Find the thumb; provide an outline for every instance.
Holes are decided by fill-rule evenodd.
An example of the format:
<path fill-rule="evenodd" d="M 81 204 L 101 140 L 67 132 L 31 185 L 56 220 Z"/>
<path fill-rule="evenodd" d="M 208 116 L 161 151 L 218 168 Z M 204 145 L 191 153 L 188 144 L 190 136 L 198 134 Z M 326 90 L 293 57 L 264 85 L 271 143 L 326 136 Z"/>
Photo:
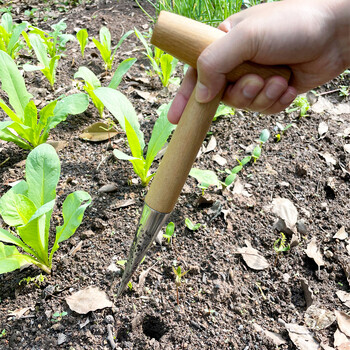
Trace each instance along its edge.
<path fill-rule="evenodd" d="M 198 78 L 196 88 L 196 100 L 201 103 L 206 103 L 212 100 L 226 84 L 226 74 L 243 62 L 252 58 L 252 48 L 253 44 L 245 30 L 240 28 L 240 25 L 237 25 L 223 37 L 215 41 L 211 44 L 202 52 L 197 61 L 197 66 Z"/>

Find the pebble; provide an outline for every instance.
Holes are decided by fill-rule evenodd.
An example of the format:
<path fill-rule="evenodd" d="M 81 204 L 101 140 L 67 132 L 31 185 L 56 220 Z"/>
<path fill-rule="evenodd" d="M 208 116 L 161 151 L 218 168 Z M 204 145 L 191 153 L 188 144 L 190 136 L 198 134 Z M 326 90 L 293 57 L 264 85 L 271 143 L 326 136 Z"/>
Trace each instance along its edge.
<path fill-rule="evenodd" d="M 67 341 L 67 337 L 64 333 L 60 333 L 58 334 L 57 345 L 60 345 L 66 342 Z"/>
<path fill-rule="evenodd" d="M 333 257 L 334 255 L 330 250 L 326 250 L 324 253 L 325 257 L 329 259 Z"/>
<path fill-rule="evenodd" d="M 105 320 L 106 323 L 109 324 L 113 324 L 114 322 L 114 317 L 111 315 L 106 315 Z"/>

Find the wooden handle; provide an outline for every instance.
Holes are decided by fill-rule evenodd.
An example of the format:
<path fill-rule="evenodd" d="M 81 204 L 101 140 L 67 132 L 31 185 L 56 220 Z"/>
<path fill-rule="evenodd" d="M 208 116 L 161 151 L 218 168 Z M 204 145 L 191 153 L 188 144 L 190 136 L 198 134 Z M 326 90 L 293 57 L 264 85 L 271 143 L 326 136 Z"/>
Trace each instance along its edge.
<path fill-rule="evenodd" d="M 223 90 L 217 95 L 215 99 L 208 103 L 198 103 L 195 98 L 195 89 L 188 102 L 177 127 L 172 137 L 165 154 L 161 162 L 145 199 L 145 203 L 153 209 L 163 213 L 170 213 L 174 207 L 200 148 L 205 138 L 222 96 Z"/>
<path fill-rule="evenodd" d="M 165 11 L 161 11 L 154 29 L 153 34 L 151 39 L 151 43 L 175 57 L 195 68 L 197 64 L 197 60 L 202 51 L 210 44 L 214 41 L 226 35 L 226 33 L 218 29 L 182 16 Z M 287 80 L 290 80 L 291 72 L 288 66 L 273 66 L 261 65 L 251 62 L 244 62 L 226 75 L 228 81 L 235 82 L 242 76 L 248 73 L 257 74 L 265 79 L 272 76 L 278 75 L 283 77 Z"/>

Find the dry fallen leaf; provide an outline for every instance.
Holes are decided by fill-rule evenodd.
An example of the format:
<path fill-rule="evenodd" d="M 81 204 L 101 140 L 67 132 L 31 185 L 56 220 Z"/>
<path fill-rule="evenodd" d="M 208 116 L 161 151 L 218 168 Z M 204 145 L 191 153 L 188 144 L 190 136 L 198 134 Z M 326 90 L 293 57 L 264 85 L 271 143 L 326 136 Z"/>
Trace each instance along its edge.
<path fill-rule="evenodd" d="M 203 153 L 207 153 L 212 151 L 215 150 L 216 146 L 217 146 L 217 142 L 215 137 L 213 136 L 212 136 L 209 141 L 207 145 L 207 147 L 204 147 L 203 152 Z"/>
<path fill-rule="evenodd" d="M 342 346 L 344 350 L 345 350 L 344 345 L 349 344 L 350 342 L 350 338 L 348 337 L 338 329 L 337 329 L 335 333 L 334 334 L 334 345 L 337 349 L 337 350 L 341 349 Z"/>
<path fill-rule="evenodd" d="M 321 122 L 318 127 L 318 133 L 320 138 L 326 137 L 325 136 L 328 131 L 328 127 L 327 123 L 323 122 Z"/>
<path fill-rule="evenodd" d="M 335 313 L 339 329 L 343 333 L 347 336 L 350 337 L 350 316 L 345 313 L 346 312 L 338 311 L 336 309 Z"/>
<path fill-rule="evenodd" d="M 261 332 L 264 333 L 267 338 L 271 339 L 274 344 L 274 345 L 279 346 L 284 344 L 288 342 L 279 334 L 274 332 L 269 331 L 265 329 L 259 325 L 254 323 L 253 326 L 257 332 Z"/>
<path fill-rule="evenodd" d="M 134 89 L 134 92 L 136 92 L 138 96 L 139 96 L 150 103 L 154 103 L 158 101 L 157 95 L 159 94 L 157 93 L 151 93 L 146 91 L 142 91 L 137 89 Z"/>
<path fill-rule="evenodd" d="M 350 293 L 348 293 L 344 291 L 337 291 L 336 294 L 341 301 L 348 307 L 350 308 Z"/>
<path fill-rule="evenodd" d="M 53 140 L 49 140 L 45 143 L 52 145 L 55 149 L 57 153 L 59 151 L 61 150 L 67 146 L 68 144 L 68 142 L 64 141 L 57 141 Z"/>
<path fill-rule="evenodd" d="M 298 212 L 296 208 L 292 202 L 288 199 L 284 198 L 275 198 L 272 203 L 272 211 L 280 220 L 276 225 L 278 226 L 280 231 L 286 234 L 291 235 L 297 232 L 296 228 L 296 224 L 298 219 Z"/>
<path fill-rule="evenodd" d="M 337 163 L 336 159 L 328 152 L 324 152 L 326 153 L 319 153 L 320 156 L 324 158 L 327 164 L 328 165 L 333 164 L 331 165 L 336 165 Z"/>
<path fill-rule="evenodd" d="M 284 325 L 288 332 L 290 338 L 297 348 L 301 350 L 317 350 L 321 349 L 319 344 L 313 336 L 313 335 L 306 327 L 295 324 L 289 323 L 284 323 Z"/>
<path fill-rule="evenodd" d="M 219 155 L 217 154 L 216 154 L 212 156 L 213 161 L 214 161 L 218 164 L 222 166 L 226 164 L 227 162 L 227 160 Z"/>
<path fill-rule="evenodd" d="M 107 184 L 98 189 L 98 192 L 103 193 L 107 193 L 114 192 L 118 190 L 118 188 L 116 184 L 110 183 L 111 184 Z"/>
<path fill-rule="evenodd" d="M 306 325 L 310 328 L 315 330 L 319 330 L 324 329 L 330 326 L 335 322 L 336 318 L 334 312 L 314 306 L 310 306 L 305 313 L 304 317 Z"/>
<path fill-rule="evenodd" d="M 267 260 L 255 249 L 251 246 L 250 242 L 246 240 L 245 242 L 247 246 L 247 247 L 240 248 L 234 253 L 239 254 L 241 254 L 244 260 L 249 267 L 255 270 L 261 270 L 265 269 L 269 267 L 269 264 Z"/>
<path fill-rule="evenodd" d="M 70 309 L 80 314 L 85 314 L 89 312 L 113 306 L 113 304 L 108 298 L 105 292 L 101 291 L 98 287 L 90 286 L 87 288 L 79 291 L 69 296 L 65 299 Z"/>
<path fill-rule="evenodd" d="M 333 238 L 337 239 L 344 240 L 348 238 L 348 234 L 345 230 L 345 228 L 346 227 L 342 226 L 333 237 Z"/>
<path fill-rule="evenodd" d="M 348 153 L 350 153 L 350 144 L 345 144 L 344 146 L 344 150 Z"/>
<path fill-rule="evenodd" d="M 304 295 L 306 302 L 307 309 L 313 304 L 314 300 L 314 295 L 311 289 L 307 280 L 303 278 L 301 280 L 301 284 L 304 294 Z"/>
<path fill-rule="evenodd" d="M 316 237 L 313 237 L 310 242 L 307 246 L 307 249 L 305 249 L 305 252 L 309 258 L 313 259 L 318 266 L 319 267 L 324 266 L 324 262 L 321 253 L 318 248 L 316 242 Z"/>
<path fill-rule="evenodd" d="M 8 316 L 13 316 L 17 319 L 21 319 L 29 310 L 32 310 L 33 312 L 34 308 L 32 307 L 27 307 L 19 309 L 18 309 L 8 314 Z"/>
<path fill-rule="evenodd" d="M 111 205 L 113 209 L 116 209 L 126 207 L 132 205 L 136 203 L 136 200 L 134 199 L 127 199 L 125 200 L 119 200 L 113 201 Z"/>
<path fill-rule="evenodd" d="M 113 137 L 118 133 L 116 129 L 105 123 L 101 122 L 98 122 L 91 125 L 84 129 L 82 134 L 79 135 L 79 138 L 89 141 L 98 142 L 107 140 Z"/>

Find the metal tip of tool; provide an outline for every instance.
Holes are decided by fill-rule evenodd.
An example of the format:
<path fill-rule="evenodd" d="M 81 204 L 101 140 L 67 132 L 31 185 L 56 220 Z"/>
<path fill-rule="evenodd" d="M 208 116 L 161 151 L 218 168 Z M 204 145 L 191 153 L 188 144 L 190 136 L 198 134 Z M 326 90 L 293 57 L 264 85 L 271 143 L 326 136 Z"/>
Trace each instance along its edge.
<path fill-rule="evenodd" d="M 118 298 L 125 289 L 133 274 L 136 270 L 159 231 L 163 225 L 169 214 L 165 213 L 161 213 L 152 209 L 146 203 L 143 208 L 142 214 L 139 223 L 132 245 L 131 245 L 128 258 L 120 286 L 117 293 Z"/>

